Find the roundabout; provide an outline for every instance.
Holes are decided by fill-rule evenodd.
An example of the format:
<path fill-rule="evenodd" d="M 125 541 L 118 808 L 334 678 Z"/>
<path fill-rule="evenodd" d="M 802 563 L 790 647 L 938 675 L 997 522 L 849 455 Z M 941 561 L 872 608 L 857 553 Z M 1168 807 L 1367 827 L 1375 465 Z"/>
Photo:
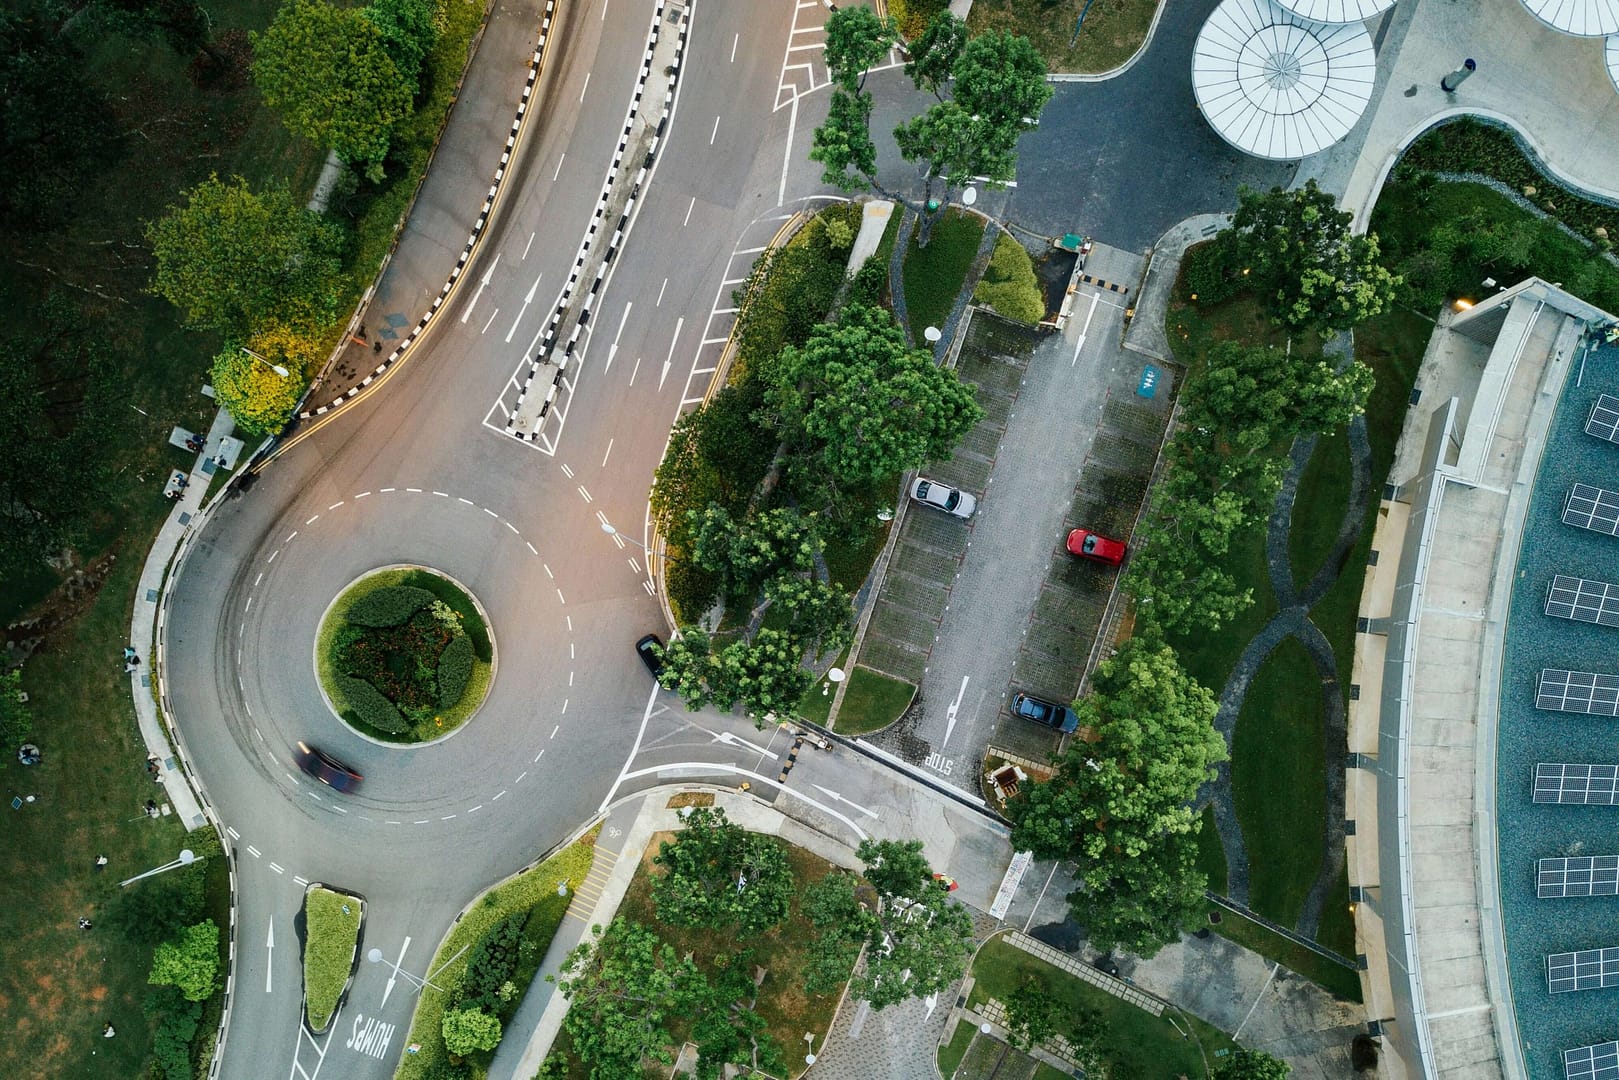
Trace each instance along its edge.
<path fill-rule="evenodd" d="M 315 640 L 314 669 L 322 695 L 331 712 L 362 738 L 387 745 L 430 744 L 451 736 L 479 710 L 488 695 L 496 667 L 494 635 L 486 611 L 473 593 L 448 575 L 428 567 L 408 565 L 378 568 L 361 576 L 339 592 L 323 614 Z"/>

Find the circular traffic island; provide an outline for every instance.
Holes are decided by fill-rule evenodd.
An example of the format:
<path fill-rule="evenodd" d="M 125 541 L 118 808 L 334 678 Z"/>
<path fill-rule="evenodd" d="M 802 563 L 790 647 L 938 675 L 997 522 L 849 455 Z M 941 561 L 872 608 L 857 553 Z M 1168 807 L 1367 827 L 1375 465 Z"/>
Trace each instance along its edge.
<path fill-rule="evenodd" d="M 334 714 L 364 737 L 391 744 L 421 744 L 447 737 L 472 717 L 487 697 L 495 669 L 494 641 L 484 610 L 470 592 L 445 574 L 423 567 L 390 567 L 370 572 L 351 583 L 332 601 L 322 619 L 315 643 L 315 667 L 320 688 Z"/>

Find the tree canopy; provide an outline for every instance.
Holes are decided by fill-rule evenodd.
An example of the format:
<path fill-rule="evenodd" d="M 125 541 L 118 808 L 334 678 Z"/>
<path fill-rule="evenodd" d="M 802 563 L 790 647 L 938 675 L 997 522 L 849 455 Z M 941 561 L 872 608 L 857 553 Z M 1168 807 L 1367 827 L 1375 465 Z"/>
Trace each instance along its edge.
<path fill-rule="evenodd" d="M 933 94 L 942 101 L 941 88 L 947 84 L 959 57 L 968 40 L 966 24 L 946 9 L 936 13 L 921 34 L 907 44 L 908 60 L 904 66 L 905 73 L 918 88 Z"/>
<path fill-rule="evenodd" d="M 1216 1063 L 1213 1073 L 1214 1080 L 1285 1080 L 1290 1074 L 1290 1067 L 1283 1061 L 1263 1051 L 1240 1047 Z"/>
<path fill-rule="evenodd" d="M 307 384 L 305 372 L 312 357 L 308 349 L 308 340 L 284 327 L 273 325 L 250 339 L 251 345 L 228 347 L 216 356 L 211 369 L 211 378 L 218 401 L 227 408 L 239 427 L 250 436 L 263 437 L 278 434 L 284 429 Z"/>
<path fill-rule="evenodd" d="M 652 879 L 652 895 L 660 919 L 675 925 L 703 927 L 716 930 L 729 929 L 744 937 L 762 933 L 786 919 L 794 894 L 794 881 L 784 848 L 776 838 L 748 831 L 728 820 L 723 809 L 696 807 L 686 813 L 684 827 L 673 840 L 662 843 L 653 861 L 663 872 Z"/>
<path fill-rule="evenodd" d="M 859 92 L 863 87 L 867 71 L 883 59 L 899 37 L 892 18 L 879 16 L 871 8 L 852 5 L 832 10 L 825 24 L 824 59 L 831 77 L 842 88 L 851 93 Z"/>
<path fill-rule="evenodd" d="M 274 184 L 255 194 L 240 176 L 223 183 L 216 175 L 187 192 L 185 205 L 173 207 L 146 230 L 156 264 L 152 290 L 181 309 L 189 326 L 229 333 L 244 333 L 272 320 L 316 328 L 330 319 L 335 311 L 343 236 L 341 228 L 298 205 L 285 184 Z"/>
<path fill-rule="evenodd" d="M 436 6 L 431 0 L 375 0 L 362 10 L 364 17 L 377 27 L 385 50 L 413 92 L 418 89 L 424 61 L 436 42 L 438 31 L 435 24 Z"/>
<path fill-rule="evenodd" d="M 873 918 L 863 924 L 867 930 L 865 963 L 851 981 L 851 992 L 880 1009 L 913 997 L 923 997 L 946 989 L 963 975 L 975 942 L 971 916 L 964 907 L 949 900 L 947 892 L 932 884 L 932 869 L 921 854 L 921 842 L 875 841 L 866 839 L 857 850 L 867 867 L 866 876 L 879 893 L 880 902 Z"/>
<path fill-rule="evenodd" d="M 441 1020 L 441 1031 L 446 1051 L 459 1056 L 496 1049 L 502 1037 L 502 1024 L 496 1016 L 476 1008 L 453 1008 L 443 1012 Z"/>
<path fill-rule="evenodd" d="M 291 0 L 282 6 L 265 32 L 252 34 L 254 76 L 268 106 L 280 113 L 287 128 L 333 150 L 346 162 L 366 166 L 371 178 L 378 180 L 394 126 L 411 113 L 413 86 L 391 55 L 382 29 L 363 10 L 342 8 L 321 0 Z M 389 33 L 404 27 L 390 24 Z"/>
<path fill-rule="evenodd" d="M 171 985 L 177 987 L 188 1001 L 204 1001 L 214 990 L 218 977 L 219 930 L 212 920 L 208 919 L 185 928 L 176 939 L 159 944 L 154 953 L 148 981 L 154 985 Z"/>
<path fill-rule="evenodd" d="M 617 917 L 606 928 L 592 927 L 593 938 L 574 948 L 556 982 L 570 1005 L 563 1023 L 581 1060 L 590 1065 L 594 1076 L 637 1076 L 643 1059 L 672 1063 L 666 1048 L 671 1039 L 665 1019 L 673 1013 L 690 1011 L 708 995 L 706 980 L 690 959 L 678 959 L 672 947 L 659 941 L 652 930 Z"/>

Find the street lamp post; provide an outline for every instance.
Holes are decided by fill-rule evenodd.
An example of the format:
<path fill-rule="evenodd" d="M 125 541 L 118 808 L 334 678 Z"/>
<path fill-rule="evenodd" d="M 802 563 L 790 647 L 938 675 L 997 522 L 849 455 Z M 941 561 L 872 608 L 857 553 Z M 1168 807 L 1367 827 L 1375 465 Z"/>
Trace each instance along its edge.
<path fill-rule="evenodd" d="M 286 367 L 271 362 L 262 356 L 242 345 L 241 351 L 273 370 L 279 377 L 285 379 L 290 376 L 290 371 Z"/>
<path fill-rule="evenodd" d="M 380 949 L 373 947 L 366 954 L 368 961 L 372 963 L 386 962 L 396 975 L 404 978 L 411 983 L 420 991 L 425 987 L 431 987 L 441 993 L 445 993 L 444 989 L 431 981 L 431 978 L 418 977 L 391 961 L 386 961 Z"/>
<path fill-rule="evenodd" d="M 650 556 L 654 555 L 652 549 L 644 543 L 626 535 L 621 532 L 608 522 L 601 521 L 601 530 L 608 535 L 630 543 L 642 548 Z"/>
<path fill-rule="evenodd" d="M 145 872 L 120 882 L 120 888 L 126 887 L 134 882 L 154 876 L 181 866 L 187 866 L 196 861 L 198 857 L 189 849 L 182 849 L 176 860 Z"/>

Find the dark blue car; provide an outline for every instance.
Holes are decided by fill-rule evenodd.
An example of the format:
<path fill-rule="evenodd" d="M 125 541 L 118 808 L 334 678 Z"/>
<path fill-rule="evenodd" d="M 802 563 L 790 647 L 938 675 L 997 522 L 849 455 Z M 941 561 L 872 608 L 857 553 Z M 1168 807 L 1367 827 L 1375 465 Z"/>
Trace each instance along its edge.
<path fill-rule="evenodd" d="M 1011 708 L 1015 715 L 1041 725 L 1056 729 L 1065 734 L 1073 734 L 1078 728 L 1078 718 L 1071 708 L 1033 697 L 1025 693 L 1019 693 L 1014 696 Z"/>

